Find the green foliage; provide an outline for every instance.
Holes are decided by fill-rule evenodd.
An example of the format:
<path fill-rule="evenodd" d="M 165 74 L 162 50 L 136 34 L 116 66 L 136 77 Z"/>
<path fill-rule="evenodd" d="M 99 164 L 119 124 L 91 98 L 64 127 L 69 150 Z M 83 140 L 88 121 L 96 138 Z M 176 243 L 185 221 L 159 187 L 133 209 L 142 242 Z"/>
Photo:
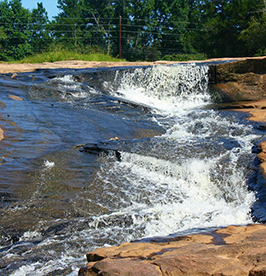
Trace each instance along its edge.
<path fill-rule="evenodd" d="M 242 31 L 247 28 L 248 24 L 253 16 L 257 17 L 261 17 L 261 9 L 263 4 L 263 0 L 233 0 L 229 1 L 225 0 L 219 1 L 221 0 L 210 1 L 207 0 L 203 1 L 199 1 L 198 11 L 201 21 L 201 28 L 198 32 L 194 32 L 194 42 L 195 50 L 206 53 L 210 57 L 242 56 L 246 55 L 246 51 L 242 44 L 239 41 L 239 37 Z"/>
<path fill-rule="evenodd" d="M 37 9 L 33 9 L 32 12 L 22 7 L 21 0 L 12 0 L 10 1 L 7 0 L 0 2 L 0 51 L 0 60 L 18 60 L 34 53 L 46 50 L 51 42 L 51 38 L 48 31 L 48 22 L 49 24 L 47 13 L 41 3 L 37 3 Z"/>
<path fill-rule="evenodd" d="M 31 27 L 32 25 L 31 31 L 30 42 L 32 46 L 35 53 L 39 53 L 45 51 L 47 51 L 49 47 L 52 42 L 52 39 L 49 32 L 49 22 L 47 13 L 42 3 L 37 3 L 37 9 L 33 9 L 31 15 Z"/>
<path fill-rule="evenodd" d="M 123 58 L 131 61 L 138 60 L 144 60 L 151 61 L 161 59 L 179 60 L 198 59 L 209 57 L 223 57 L 265 54 L 266 49 L 265 12 L 264 0 L 142 0 L 101 0 L 95 1 L 73 0 L 58 0 L 59 14 L 49 21 L 45 8 L 42 3 L 37 3 L 36 8 L 30 11 L 22 7 L 21 0 L 0 0 L 0 60 L 17 60 L 34 54 L 52 60 L 70 59 L 66 52 L 74 53 L 76 58 L 83 58 L 75 55 L 82 54 L 91 54 L 96 52 L 119 57 L 121 52 Z"/>
<path fill-rule="evenodd" d="M 257 19 L 254 16 L 249 23 L 249 25 L 246 29 L 242 31 L 240 36 L 240 40 L 244 42 L 247 51 L 247 55 L 266 55 L 266 11 L 262 16 L 261 18 Z"/>
<path fill-rule="evenodd" d="M 32 63 L 51 62 L 67 60 L 74 60 L 93 61 L 121 61 L 120 59 L 111 57 L 111 56 L 101 53 L 97 53 L 83 54 L 76 51 L 72 51 L 65 49 L 61 49 L 63 50 L 51 51 L 50 51 L 26 57 L 19 61 L 21 63 Z"/>
<path fill-rule="evenodd" d="M 0 59 L 1 60 L 19 59 L 24 57 L 32 53 L 32 47 L 28 40 L 30 33 L 27 23 L 30 19 L 30 12 L 22 7 L 21 0 L 11 0 L 10 2 L 6 1 L 0 2 L 0 22 L 2 30 L 2 34 L 5 33 L 1 40 Z"/>

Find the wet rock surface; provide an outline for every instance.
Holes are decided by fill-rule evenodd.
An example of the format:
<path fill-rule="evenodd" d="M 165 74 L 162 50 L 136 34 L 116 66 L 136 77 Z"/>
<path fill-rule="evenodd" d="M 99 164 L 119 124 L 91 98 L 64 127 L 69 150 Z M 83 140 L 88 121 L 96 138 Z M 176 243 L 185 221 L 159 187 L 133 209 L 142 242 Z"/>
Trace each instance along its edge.
<path fill-rule="evenodd" d="M 154 240 L 148 243 L 142 242 L 124 243 L 117 247 L 100 248 L 87 254 L 88 263 L 86 267 L 81 268 L 79 272 L 79 276 L 104 275 L 187 275 L 222 275 L 226 276 L 241 275 L 265 275 L 266 271 L 266 249 L 265 245 L 266 241 L 266 225 L 256 224 L 245 226 L 232 226 L 207 233 L 186 236 L 169 239 Z"/>

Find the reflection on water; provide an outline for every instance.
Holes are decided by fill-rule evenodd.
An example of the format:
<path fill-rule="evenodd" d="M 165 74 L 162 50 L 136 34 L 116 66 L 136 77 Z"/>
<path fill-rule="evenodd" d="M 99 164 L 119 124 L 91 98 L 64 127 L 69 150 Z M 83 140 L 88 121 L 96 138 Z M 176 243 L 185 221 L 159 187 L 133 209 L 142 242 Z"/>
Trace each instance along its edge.
<path fill-rule="evenodd" d="M 5 132 L 5 139 L 1 141 L 0 170 L 1 260 L 1 275 L 77 275 L 77 269 L 85 263 L 84 256 L 86 252 L 100 246 L 117 244 L 129 240 L 180 233 L 189 232 L 232 224 L 244 224 L 252 222 L 250 209 L 255 201 L 255 193 L 248 190 L 248 181 L 254 172 L 253 164 L 255 156 L 251 151 L 254 142 L 262 138 L 263 134 L 245 121 L 243 115 L 204 108 L 212 101 L 208 91 L 208 66 L 187 65 L 183 66 L 160 66 L 122 70 L 45 70 L 20 74 L 13 79 L 7 74 L 0 77 L 2 92 L 0 97 L 1 125 Z M 13 100 L 9 95 L 20 97 L 22 101 Z"/>

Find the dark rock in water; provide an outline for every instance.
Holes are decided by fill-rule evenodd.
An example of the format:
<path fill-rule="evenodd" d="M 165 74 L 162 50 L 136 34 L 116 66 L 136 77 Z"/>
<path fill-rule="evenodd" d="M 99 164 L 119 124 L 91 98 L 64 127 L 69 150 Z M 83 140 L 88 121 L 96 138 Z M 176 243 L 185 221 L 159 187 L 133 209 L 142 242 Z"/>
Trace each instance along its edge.
<path fill-rule="evenodd" d="M 147 141 L 151 138 L 143 138 L 141 139 L 125 140 L 121 141 L 117 140 L 113 140 L 103 141 L 95 143 L 88 143 L 83 146 L 80 150 L 82 152 L 99 155 L 99 154 L 104 153 L 108 155 L 110 154 L 114 154 L 114 155 L 118 161 L 121 161 L 121 151 L 130 152 L 132 152 L 132 146 L 138 142 L 142 142 Z"/>
<path fill-rule="evenodd" d="M 99 155 L 101 153 L 106 153 L 107 155 L 111 152 L 115 152 L 114 153 L 118 161 L 121 161 L 121 155 L 116 144 L 112 145 L 113 143 L 104 142 L 100 142 L 98 143 L 91 143 L 87 144 L 82 148 L 79 150 L 82 152 L 86 152 L 91 154 L 95 154 Z"/>
<path fill-rule="evenodd" d="M 19 241 L 19 239 L 23 234 L 23 232 L 22 231 L 18 229 L 19 230 L 13 230 L 12 228 L 12 231 L 7 232 L 7 230 L 3 231 L 2 229 L 0 232 L 1 237 L 0 244 L 3 248 L 0 249 L 0 253 L 3 249 L 4 250 L 5 245 L 6 246 L 10 246 L 10 245 L 15 243 Z"/>
<path fill-rule="evenodd" d="M 60 222 L 56 222 L 47 227 L 43 227 L 45 228 L 41 230 L 41 233 L 43 237 L 47 237 L 55 235 L 59 236 L 60 235 L 65 235 L 69 234 L 74 231 L 80 231 L 88 227 L 89 222 L 93 221 L 91 220 L 93 219 L 89 218 L 88 219 L 80 221 L 78 220 L 72 220 Z"/>
<path fill-rule="evenodd" d="M 42 235 L 59 235 L 63 233 L 64 234 L 66 233 L 70 224 L 70 222 L 63 222 L 53 225 L 42 231 Z"/>
<path fill-rule="evenodd" d="M 261 151 L 261 150 L 258 145 L 259 144 L 255 144 L 252 148 L 252 153 L 260 153 Z"/>
<path fill-rule="evenodd" d="M 211 89 L 214 95 L 217 102 L 232 102 L 258 100 L 266 98 L 266 58 L 259 58 L 257 59 L 247 59 L 233 62 L 214 65 L 210 65 L 210 75 Z"/>

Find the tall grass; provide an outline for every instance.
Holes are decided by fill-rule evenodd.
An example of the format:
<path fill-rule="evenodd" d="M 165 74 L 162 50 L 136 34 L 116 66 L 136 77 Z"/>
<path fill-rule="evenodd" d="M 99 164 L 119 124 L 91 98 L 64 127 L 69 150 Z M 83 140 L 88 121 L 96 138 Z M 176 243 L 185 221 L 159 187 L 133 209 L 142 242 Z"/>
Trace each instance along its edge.
<path fill-rule="evenodd" d="M 93 61 L 121 61 L 120 59 L 112 57 L 112 56 L 102 53 L 90 53 L 86 54 L 80 53 L 76 51 L 66 49 L 62 49 L 60 50 L 50 51 L 41 53 L 26 57 L 21 60 L 16 62 L 23 63 L 33 63 L 52 62 L 61 61 L 72 60 Z M 124 61 L 126 60 L 121 60 Z"/>

